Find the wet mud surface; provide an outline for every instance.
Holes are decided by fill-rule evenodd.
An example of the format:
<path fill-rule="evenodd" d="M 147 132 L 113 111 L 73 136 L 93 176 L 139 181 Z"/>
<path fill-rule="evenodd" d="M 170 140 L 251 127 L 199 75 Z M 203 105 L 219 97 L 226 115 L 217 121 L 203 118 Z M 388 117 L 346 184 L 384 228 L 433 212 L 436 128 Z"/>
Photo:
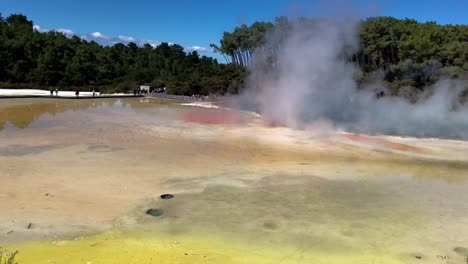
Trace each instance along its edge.
<path fill-rule="evenodd" d="M 81 102 L 41 101 L 11 101 L 0 106 L 0 247 L 18 252 L 19 263 L 247 263 L 466 263 L 468 241 L 468 143 L 460 141 L 372 136 L 313 130 L 294 131 L 283 127 L 267 127 L 257 116 L 207 109 L 141 101 L 137 99 L 119 100 L 112 99 Z"/>

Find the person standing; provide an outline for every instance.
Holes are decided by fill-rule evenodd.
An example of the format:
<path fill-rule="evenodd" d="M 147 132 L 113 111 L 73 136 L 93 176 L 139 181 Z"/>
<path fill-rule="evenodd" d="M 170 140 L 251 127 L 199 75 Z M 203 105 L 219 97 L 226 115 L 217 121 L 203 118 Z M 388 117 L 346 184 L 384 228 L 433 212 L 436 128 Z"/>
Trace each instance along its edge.
<path fill-rule="evenodd" d="M 57 97 L 58 95 L 58 88 L 55 88 L 55 93 Z"/>

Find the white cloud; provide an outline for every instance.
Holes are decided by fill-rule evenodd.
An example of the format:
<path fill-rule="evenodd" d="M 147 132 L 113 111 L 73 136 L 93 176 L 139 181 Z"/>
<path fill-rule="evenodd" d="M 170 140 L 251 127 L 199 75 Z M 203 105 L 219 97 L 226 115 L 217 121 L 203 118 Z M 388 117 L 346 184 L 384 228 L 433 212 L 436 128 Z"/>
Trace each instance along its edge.
<path fill-rule="evenodd" d="M 145 45 L 143 44 L 148 44 L 152 47 L 155 48 L 161 44 L 161 42 L 160 41 L 148 40 L 146 41 L 140 41 L 140 44 Z"/>
<path fill-rule="evenodd" d="M 212 52 L 214 51 L 210 48 L 203 47 L 199 46 L 189 46 L 191 47 L 186 47 L 185 50 L 188 51 L 207 52 Z"/>
<path fill-rule="evenodd" d="M 60 28 L 53 31 L 62 33 L 68 37 L 77 36 L 84 40 L 89 41 L 94 41 L 102 45 L 106 46 L 110 46 L 114 45 L 118 43 L 127 44 L 133 42 L 140 46 L 147 44 L 154 48 L 155 48 L 163 42 L 155 40 L 151 40 L 137 39 L 133 37 L 120 35 L 116 37 L 110 37 L 103 34 L 97 31 L 89 34 L 84 34 L 80 35 L 69 29 Z M 198 46 L 191 46 L 185 47 L 185 51 L 188 52 L 196 51 L 199 52 L 209 53 L 213 52 L 211 48 L 209 48 Z M 34 30 L 41 32 L 47 32 L 51 30 L 45 29 L 38 25 L 33 25 Z M 169 45 L 174 45 L 174 42 L 168 42 Z"/>
<path fill-rule="evenodd" d="M 67 36 L 72 36 L 76 35 L 76 33 L 69 29 L 65 29 L 59 28 L 61 29 L 57 29 L 56 31 L 64 34 Z"/>
<path fill-rule="evenodd" d="M 49 31 L 49 30 L 41 28 L 39 25 L 33 25 L 33 29 L 39 32 L 45 32 Z"/>
<path fill-rule="evenodd" d="M 109 39 L 109 37 L 104 35 L 99 32 L 93 32 L 95 33 L 91 33 L 91 36 L 95 37 L 94 38 Z"/>
<path fill-rule="evenodd" d="M 122 41 L 127 42 L 135 42 L 136 40 L 136 39 L 132 37 L 119 35 L 117 38 Z"/>

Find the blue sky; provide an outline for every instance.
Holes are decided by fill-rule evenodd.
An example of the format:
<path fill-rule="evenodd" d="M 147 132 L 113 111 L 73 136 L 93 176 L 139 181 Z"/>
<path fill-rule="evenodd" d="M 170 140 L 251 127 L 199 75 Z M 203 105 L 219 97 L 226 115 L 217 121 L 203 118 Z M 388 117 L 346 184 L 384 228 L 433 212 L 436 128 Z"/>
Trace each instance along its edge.
<path fill-rule="evenodd" d="M 20 13 L 27 16 L 43 29 L 66 29 L 92 38 L 91 33 L 97 32 L 119 42 L 118 36 L 122 36 L 121 40 L 130 37 L 136 40 L 152 40 L 155 44 L 159 41 L 176 43 L 188 48 L 197 46 L 201 52 L 212 43 L 218 43 L 224 31 L 231 31 L 235 26 L 245 23 L 251 23 L 256 20 L 271 21 L 277 16 L 284 15 L 300 15 L 313 16 L 327 14 L 353 13 L 363 17 L 381 15 L 387 15 L 399 18 L 409 17 L 421 21 L 436 21 L 442 24 L 468 24 L 468 0 L 362 0 L 314 0 L 200 0 L 196 1 L 184 0 L 134 0 L 130 1 L 116 0 L 0 0 L 0 11 L 4 18 L 13 13 Z"/>

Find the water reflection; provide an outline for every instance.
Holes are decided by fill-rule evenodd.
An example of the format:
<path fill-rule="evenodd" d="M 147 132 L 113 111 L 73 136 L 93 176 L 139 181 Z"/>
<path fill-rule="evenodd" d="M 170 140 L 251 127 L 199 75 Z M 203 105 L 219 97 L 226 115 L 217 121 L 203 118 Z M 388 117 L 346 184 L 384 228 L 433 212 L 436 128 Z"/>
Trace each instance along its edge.
<path fill-rule="evenodd" d="M 57 99 L 53 100 L 45 99 L 15 99 L 7 101 L 2 101 L 0 105 L 0 130 L 6 129 L 8 123 L 18 129 L 24 129 L 29 127 L 34 122 L 46 115 L 54 117 L 68 111 L 90 110 L 103 112 L 115 110 L 135 109 L 147 107 L 155 103 L 146 102 L 139 99 L 101 99 L 79 100 L 65 100 Z"/>
<path fill-rule="evenodd" d="M 54 100 L 55 101 L 47 100 L 42 101 L 38 100 L 31 101 L 29 104 L 15 104 L 15 102 L 0 105 L 0 129 L 6 128 L 5 127 L 8 122 L 15 127 L 21 129 L 25 129 L 32 123 L 37 120 L 42 116 L 46 114 L 51 116 L 55 116 L 60 113 L 70 110 L 74 111 L 100 107 L 105 105 L 112 107 L 118 101 L 113 99 L 100 101 L 91 100 L 93 101 L 83 100 L 76 101 Z"/>

